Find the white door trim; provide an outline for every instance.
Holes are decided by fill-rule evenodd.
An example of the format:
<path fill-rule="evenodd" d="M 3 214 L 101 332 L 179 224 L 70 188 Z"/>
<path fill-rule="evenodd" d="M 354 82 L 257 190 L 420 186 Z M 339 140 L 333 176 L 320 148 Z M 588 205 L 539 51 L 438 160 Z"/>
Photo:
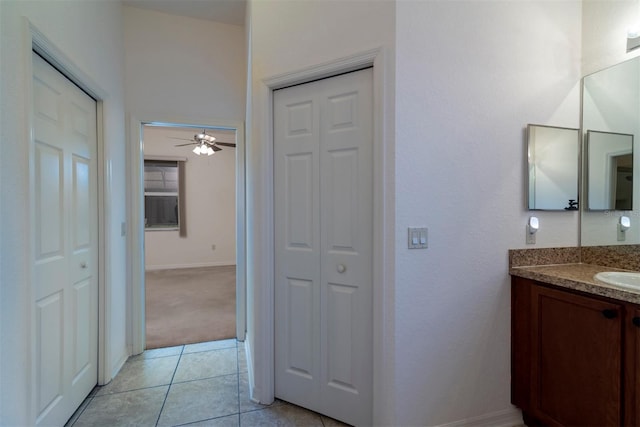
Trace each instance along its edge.
<path fill-rule="evenodd" d="M 127 247 L 130 252 L 127 257 L 127 266 L 131 305 L 130 309 L 129 340 L 132 354 L 138 354 L 145 350 L 145 318 L 144 279 L 145 275 L 144 252 L 144 221 L 143 162 L 144 156 L 142 136 L 142 126 L 148 124 L 169 124 L 173 126 L 207 127 L 235 129 L 237 142 L 236 151 L 236 328 L 237 338 L 242 341 L 245 339 L 246 324 L 246 252 L 245 163 L 245 137 L 243 121 L 220 120 L 209 118 L 162 117 L 140 118 L 130 114 L 128 122 L 127 178 L 128 186 L 128 216 L 129 230 L 127 240 Z"/>
<path fill-rule="evenodd" d="M 393 416 L 394 404 L 385 398 L 391 395 L 393 372 L 393 362 L 384 350 L 393 347 L 393 296 L 391 286 L 393 276 L 394 230 L 388 230 L 394 224 L 388 218 L 393 216 L 392 190 L 384 180 L 392 168 L 392 158 L 385 140 L 385 113 L 394 114 L 385 110 L 384 82 L 387 78 L 385 52 L 383 48 L 377 48 L 315 66 L 275 76 L 262 80 L 255 95 L 264 113 L 261 117 L 254 117 L 255 122 L 261 123 L 259 138 L 262 143 L 251 148 L 257 153 L 262 172 L 260 186 L 254 189 L 257 215 L 252 220 L 259 245 L 251 250 L 256 260 L 253 277 L 260 278 L 259 286 L 253 287 L 255 305 L 254 320 L 249 327 L 253 340 L 251 351 L 260 357 L 249 356 L 255 365 L 249 366 L 251 395 L 253 399 L 265 403 L 273 402 L 274 396 L 274 252 L 273 121 L 273 91 L 280 88 L 332 76 L 373 65 L 374 121 L 373 175 L 374 196 L 373 299 L 373 395 L 374 420 L 382 420 Z"/>
<path fill-rule="evenodd" d="M 23 50 L 25 61 L 25 71 L 27 76 L 33 76 L 32 51 L 38 53 L 70 80 L 96 100 L 97 108 L 97 148 L 98 182 L 98 266 L 97 278 L 98 284 L 98 383 L 103 384 L 111 380 L 111 368 L 108 356 L 110 351 L 109 334 L 110 323 L 109 312 L 109 284 L 106 268 L 110 245 L 109 236 L 105 231 L 111 222 L 110 214 L 105 208 L 106 197 L 111 193 L 111 179 L 106 173 L 106 164 L 108 160 L 105 154 L 103 102 L 108 96 L 108 92 L 95 82 L 92 77 L 81 69 L 27 18 L 23 18 Z M 24 94 L 26 99 L 27 119 L 25 132 L 28 142 L 32 140 L 34 119 L 30 101 L 33 97 L 32 78 L 25 78 Z M 35 315 L 30 304 L 26 309 L 31 323 L 29 327 L 31 338 L 29 342 L 29 357 L 35 358 L 35 323 L 32 317 Z M 29 150 L 29 173 L 30 179 L 29 200 L 30 207 L 34 202 L 34 193 L 33 178 L 35 171 L 33 161 L 33 146 Z M 30 360 L 29 367 L 31 389 L 35 388 L 35 360 Z M 27 274 L 30 285 L 29 298 L 34 296 L 33 282 L 34 272 L 32 266 Z M 32 243 L 32 231 L 27 229 L 28 237 L 29 255 L 33 260 L 35 248 Z M 31 400 L 29 409 L 32 417 L 35 417 L 35 404 Z"/>

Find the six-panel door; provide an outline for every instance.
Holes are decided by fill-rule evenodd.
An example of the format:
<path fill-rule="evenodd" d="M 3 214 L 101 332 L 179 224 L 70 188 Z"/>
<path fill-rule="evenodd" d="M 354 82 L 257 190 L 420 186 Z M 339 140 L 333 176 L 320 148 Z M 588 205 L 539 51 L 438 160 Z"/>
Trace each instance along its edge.
<path fill-rule="evenodd" d="M 372 245 L 373 223 L 372 164 L 372 70 L 367 69 L 274 92 L 275 282 L 275 316 L 276 396 L 352 424 L 371 424 L 372 407 Z"/>
<path fill-rule="evenodd" d="M 97 318 L 98 314 L 97 269 L 97 234 L 96 102 L 35 53 L 33 57 L 33 149 L 32 153 L 34 198 L 32 203 L 33 243 L 33 303 L 35 327 L 35 422 L 40 425 L 63 425 L 97 383 Z"/>

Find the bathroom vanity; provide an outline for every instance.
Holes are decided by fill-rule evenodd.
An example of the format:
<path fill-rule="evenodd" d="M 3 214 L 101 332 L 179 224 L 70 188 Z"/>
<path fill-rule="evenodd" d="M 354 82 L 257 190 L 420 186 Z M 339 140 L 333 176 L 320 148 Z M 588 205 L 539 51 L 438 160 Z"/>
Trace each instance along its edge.
<path fill-rule="evenodd" d="M 636 146 L 640 145 L 640 56 L 584 77 L 582 84 L 582 122 L 579 130 L 529 124 L 527 131 L 527 209 L 565 211 L 556 215 L 570 215 L 576 208 L 580 213 L 579 247 L 520 250 L 509 250 L 509 270 L 511 275 L 512 403 L 521 409 L 526 425 L 571 426 L 640 426 L 640 225 L 638 211 L 640 194 L 640 158 Z M 526 244 L 534 244 L 539 225 L 538 218 L 531 216 L 527 227 Z M 550 158 L 564 164 L 553 171 L 568 171 L 568 174 L 548 174 Z M 577 156 L 583 161 L 579 169 Z M 575 196 L 576 181 L 579 204 Z"/>
<path fill-rule="evenodd" d="M 599 272 L 617 270 L 608 267 L 579 263 L 510 268 L 512 284 L 512 403 L 522 410 L 525 423 L 529 426 L 539 425 L 560 426 L 607 426 L 640 425 L 640 292 L 620 289 L 598 281 L 593 277 Z"/>

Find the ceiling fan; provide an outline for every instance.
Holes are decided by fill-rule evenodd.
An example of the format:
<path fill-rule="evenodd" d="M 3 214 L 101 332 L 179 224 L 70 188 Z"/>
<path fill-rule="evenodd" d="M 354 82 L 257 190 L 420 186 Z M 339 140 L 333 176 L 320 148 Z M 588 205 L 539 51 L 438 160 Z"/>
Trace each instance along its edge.
<path fill-rule="evenodd" d="M 183 138 L 171 137 L 173 139 L 179 139 L 188 141 L 192 141 L 185 144 L 179 144 L 175 146 L 178 147 L 192 145 L 196 145 L 192 151 L 197 155 L 206 154 L 209 156 L 214 154 L 215 152 L 223 150 L 219 146 L 237 147 L 235 143 L 223 142 L 216 142 L 216 138 L 211 135 L 207 134 L 204 128 L 202 133 L 198 133 L 194 135 L 193 139 L 187 139 Z"/>

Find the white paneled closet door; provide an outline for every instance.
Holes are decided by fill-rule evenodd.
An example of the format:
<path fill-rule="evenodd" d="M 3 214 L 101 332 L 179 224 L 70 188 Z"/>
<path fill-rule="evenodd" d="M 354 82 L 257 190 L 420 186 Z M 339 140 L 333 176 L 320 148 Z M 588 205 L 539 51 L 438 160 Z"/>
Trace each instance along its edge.
<path fill-rule="evenodd" d="M 96 102 L 34 52 L 33 57 L 33 189 L 34 193 L 32 206 L 34 259 L 33 308 L 34 315 L 35 373 L 34 405 L 36 425 L 63 425 L 73 413 L 97 383 L 98 314 L 97 263 L 98 220 L 96 152 L 97 148 Z"/>
<path fill-rule="evenodd" d="M 372 246 L 373 242 L 372 137 L 372 68 L 274 91 L 275 296 L 275 393 L 277 397 L 354 425 L 371 425 L 372 405 Z"/>

